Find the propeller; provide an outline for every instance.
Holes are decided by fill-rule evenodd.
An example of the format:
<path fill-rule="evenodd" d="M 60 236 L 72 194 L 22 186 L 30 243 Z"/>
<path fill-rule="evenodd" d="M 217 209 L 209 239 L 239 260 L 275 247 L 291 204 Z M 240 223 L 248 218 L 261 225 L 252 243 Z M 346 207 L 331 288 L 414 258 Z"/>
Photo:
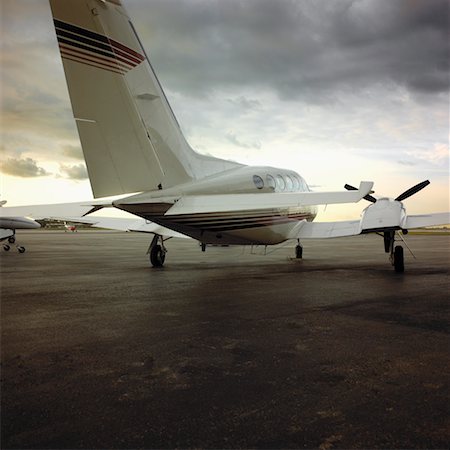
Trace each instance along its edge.
<path fill-rule="evenodd" d="M 376 200 L 372 195 L 368 194 L 367 195 L 363 197 L 367 201 L 375 203 L 376 201 Z M 355 187 L 348 184 L 345 184 L 345 189 L 350 190 L 357 190 L 359 189 Z"/>
<path fill-rule="evenodd" d="M 401 194 L 394 200 L 398 201 L 402 201 L 407 198 L 415 194 L 430 184 L 430 180 L 426 180 L 412 187 Z"/>
<path fill-rule="evenodd" d="M 395 201 L 402 201 L 417 193 L 424 188 L 430 184 L 430 180 L 426 180 L 410 188 L 395 198 Z M 370 202 L 374 203 L 377 201 L 376 198 L 369 194 L 368 194 L 362 198 Z M 358 190 L 357 188 L 348 184 L 345 184 L 345 189 L 350 190 Z"/>

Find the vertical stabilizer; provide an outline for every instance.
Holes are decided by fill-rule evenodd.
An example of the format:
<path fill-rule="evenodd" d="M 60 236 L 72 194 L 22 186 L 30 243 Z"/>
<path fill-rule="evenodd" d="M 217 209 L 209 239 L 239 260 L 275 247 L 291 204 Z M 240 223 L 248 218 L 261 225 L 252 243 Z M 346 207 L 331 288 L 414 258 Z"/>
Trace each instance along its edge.
<path fill-rule="evenodd" d="M 237 164 L 198 155 L 189 146 L 185 139 L 130 20 L 119 0 L 50 0 L 54 23 L 75 118 L 94 196 L 99 197 L 166 188 L 237 166 Z"/>

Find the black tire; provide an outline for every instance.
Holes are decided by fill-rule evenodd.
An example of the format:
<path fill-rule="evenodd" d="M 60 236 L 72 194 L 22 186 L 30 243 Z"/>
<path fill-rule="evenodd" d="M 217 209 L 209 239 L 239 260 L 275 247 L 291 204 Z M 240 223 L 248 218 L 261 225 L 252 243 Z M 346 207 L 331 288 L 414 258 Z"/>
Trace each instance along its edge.
<path fill-rule="evenodd" d="M 9 251 L 10 249 L 10 245 L 6 244 L 4 244 L 3 247 L 4 251 Z"/>
<path fill-rule="evenodd" d="M 21 246 L 18 246 L 17 249 L 19 253 L 24 253 L 25 251 L 25 247 Z"/>
<path fill-rule="evenodd" d="M 11 244 L 14 244 L 16 239 L 15 240 L 15 236 L 11 236 L 8 238 L 8 242 Z"/>
<path fill-rule="evenodd" d="M 396 272 L 399 273 L 403 273 L 404 271 L 404 256 L 403 247 L 399 246 L 396 246 L 394 250 L 394 267 Z"/>
<path fill-rule="evenodd" d="M 295 248 L 295 257 L 298 259 L 302 259 L 303 249 L 304 248 L 300 245 L 297 245 Z"/>
<path fill-rule="evenodd" d="M 165 257 L 165 253 L 160 245 L 156 245 L 151 249 L 150 254 L 150 261 L 153 267 L 161 267 L 164 265 Z"/>

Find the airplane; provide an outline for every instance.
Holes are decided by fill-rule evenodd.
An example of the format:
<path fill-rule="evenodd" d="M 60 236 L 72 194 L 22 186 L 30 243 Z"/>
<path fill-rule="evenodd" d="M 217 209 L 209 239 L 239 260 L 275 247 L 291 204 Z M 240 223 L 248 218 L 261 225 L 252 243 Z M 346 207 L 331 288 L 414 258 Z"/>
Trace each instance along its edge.
<path fill-rule="evenodd" d="M 39 223 L 32 219 L 27 217 L 4 215 L 3 212 L 6 209 L 2 206 L 7 202 L 4 200 L 0 202 L 0 242 L 6 241 L 7 239 L 8 243 L 3 244 L 3 250 L 8 252 L 11 248 L 11 245 L 16 243 L 16 238 L 15 234 L 17 229 L 36 229 L 42 227 Z M 26 249 L 24 248 L 26 247 L 16 244 L 16 247 L 19 253 L 24 253 Z"/>
<path fill-rule="evenodd" d="M 362 181 L 357 188 L 346 184 L 344 191 L 328 192 L 313 192 L 303 177 L 293 170 L 263 166 L 255 167 L 196 153 L 187 142 L 131 20 L 120 0 L 50 0 L 50 6 L 72 106 L 94 198 L 122 196 L 117 200 L 91 207 L 112 206 L 144 219 L 162 228 L 148 232 L 154 234 L 149 249 L 151 263 L 155 268 L 164 266 L 167 249 L 164 245 L 171 233 L 180 233 L 199 241 L 204 252 L 207 245 L 275 245 L 290 240 L 296 243 L 295 258 L 303 258 L 302 239 L 329 238 L 375 233 L 383 236 L 384 248 L 397 272 L 404 272 L 403 246 L 397 245 L 401 230 L 406 235 L 407 229 L 450 223 L 450 212 L 408 216 L 403 202 L 429 184 L 429 180 L 418 184 L 393 199 L 385 197 L 377 199 L 372 196 L 373 182 Z M 372 203 L 363 211 L 360 220 L 314 223 L 319 205 L 357 202 L 364 198 Z"/>
<path fill-rule="evenodd" d="M 75 224 L 67 223 L 65 220 L 64 222 L 65 232 L 69 231 L 72 232 L 77 232 L 77 226 Z"/>

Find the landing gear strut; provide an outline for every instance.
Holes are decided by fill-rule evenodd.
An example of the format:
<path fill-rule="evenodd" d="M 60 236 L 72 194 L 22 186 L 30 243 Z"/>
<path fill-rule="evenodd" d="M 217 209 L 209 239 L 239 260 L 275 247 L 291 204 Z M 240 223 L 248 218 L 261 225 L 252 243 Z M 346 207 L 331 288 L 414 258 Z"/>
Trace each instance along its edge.
<path fill-rule="evenodd" d="M 147 252 L 150 256 L 149 257 L 151 263 L 153 267 L 162 267 L 165 261 L 165 257 L 167 250 L 164 245 L 164 240 L 162 236 L 155 234 Z"/>
<path fill-rule="evenodd" d="M 385 231 L 383 235 L 384 239 L 384 244 L 385 252 L 390 254 L 390 259 L 391 263 L 394 267 L 395 271 L 398 273 L 404 273 L 404 254 L 403 247 L 399 245 L 395 245 L 395 231 Z"/>
<path fill-rule="evenodd" d="M 303 252 L 303 248 L 301 244 L 300 245 L 300 241 L 298 238 L 297 242 L 298 242 L 295 248 L 295 257 L 298 259 L 302 259 Z"/>

